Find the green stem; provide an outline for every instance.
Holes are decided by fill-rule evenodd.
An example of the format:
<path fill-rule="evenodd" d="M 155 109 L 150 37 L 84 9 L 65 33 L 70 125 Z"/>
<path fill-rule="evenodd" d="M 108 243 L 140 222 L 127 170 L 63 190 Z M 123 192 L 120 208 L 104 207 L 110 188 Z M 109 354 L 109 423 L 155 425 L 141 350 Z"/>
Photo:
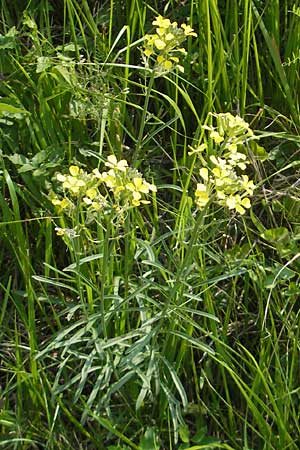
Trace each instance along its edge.
<path fill-rule="evenodd" d="M 142 143 L 145 126 L 146 119 L 146 115 L 148 111 L 148 108 L 150 97 L 154 82 L 154 77 L 155 73 L 153 70 L 148 85 L 146 88 L 146 93 L 144 105 L 142 114 L 141 123 L 137 140 L 135 154 L 134 154 L 132 163 L 135 168 L 139 167 L 144 157 L 145 152 L 142 147 Z"/>
<path fill-rule="evenodd" d="M 104 235 L 103 250 L 103 261 L 101 277 L 100 303 L 101 313 L 101 322 L 104 339 L 107 340 L 108 336 L 105 320 L 105 287 L 106 283 L 107 271 L 109 265 L 108 261 L 109 257 L 109 243 L 111 232 L 112 214 L 110 214 L 107 221 L 107 227 L 106 231 Z"/>

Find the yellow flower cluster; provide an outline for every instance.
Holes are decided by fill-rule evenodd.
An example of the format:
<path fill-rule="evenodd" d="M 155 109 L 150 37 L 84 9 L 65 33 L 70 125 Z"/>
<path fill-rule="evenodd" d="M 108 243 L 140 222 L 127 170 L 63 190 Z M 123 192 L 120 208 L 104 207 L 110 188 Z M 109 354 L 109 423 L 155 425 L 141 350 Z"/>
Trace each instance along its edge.
<path fill-rule="evenodd" d="M 65 210 L 69 212 L 75 209 L 78 204 L 88 209 L 88 211 L 98 211 L 104 208 L 121 208 L 136 207 L 150 202 L 142 197 L 151 192 L 156 192 L 156 186 L 147 182 L 138 171 L 129 167 L 126 160 L 122 160 L 118 161 L 115 155 L 109 155 L 104 165 L 110 170 L 101 172 L 96 168 L 90 173 L 85 172 L 77 166 L 73 165 L 69 167 L 69 174 L 64 174 L 58 173 L 56 178 L 62 185 L 62 196 L 53 195 L 51 201 L 60 211 Z M 108 194 L 111 192 L 113 198 Z"/>
<path fill-rule="evenodd" d="M 129 168 L 126 160 L 122 160 L 118 161 L 114 155 L 109 155 L 105 164 L 110 170 L 100 173 L 98 169 L 94 169 L 93 174 L 99 181 L 104 183 L 113 194 L 116 201 L 124 206 L 139 206 L 142 204 L 148 204 L 150 202 L 142 198 L 143 195 L 151 192 L 156 192 L 157 190 L 156 186 L 147 182 L 136 169 Z"/>
<path fill-rule="evenodd" d="M 97 211 L 101 209 L 105 204 L 105 198 L 100 193 L 97 188 L 97 183 L 93 174 L 85 172 L 77 166 L 73 165 L 69 167 L 69 173 L 65 174 L 57 173 L 56 179 L 62 184 L 62 188 L 64 195 L 62 199 L 55 195 L 51 200 L 52 202 L 59 210 L 68 210 L 70 211 L 76 207 L 76 200 L 79 200 L 83 206 L 87 207 L 92 210 Z"/>
<path fill-rule="evenodd" d="M 244 173 L 250 162 L 247 156 L 246 142 L 249 137 L 254 135 L 248 124 L 241 117 L 233 115 L 229 113 L 213 114 L 216 119 L 217 125 L 213 127 L 204 126 L 203 128 L 208 130 L 210 139 L 214 142 L 214 155 L 211 155 L 208 162 L 203 158 L 202 153 L 206 148 L 206 144 L 202 144 L 198 149 L 194 149 L 191 153 L 196 153 L 200 158 L 202 165 L 198 173 L 202 179 L 202 183 L 198 183 L 195 193 L 195 201 L 199 209 L 204 208 L 207 203 L 214 197 L 219 205 L 224 206 L 241 214 L 251 207 L 249 196 L 252 196 L 255 188 L 254 182 Z"/>
<path fill-rule="evenodd" d="M 186 54 L 186 50 L 181 46 L 188 36 L 198 36 L 189 25 L 183 24 L 179 28 L 177 22 L 172 22 L 160 15 L 151 23 L 157 27 L 155 34 L 149 34 L 145 35 L 145 42 L 144 55 L 148 58 L 154 55 L 156 56 L 156 61 L 154 70 L 158 72 L 166 72 L 171 70 L 176 67 L 183 72 L 183 67 L 179 63 L 180 59 L 179 57 Z"/>

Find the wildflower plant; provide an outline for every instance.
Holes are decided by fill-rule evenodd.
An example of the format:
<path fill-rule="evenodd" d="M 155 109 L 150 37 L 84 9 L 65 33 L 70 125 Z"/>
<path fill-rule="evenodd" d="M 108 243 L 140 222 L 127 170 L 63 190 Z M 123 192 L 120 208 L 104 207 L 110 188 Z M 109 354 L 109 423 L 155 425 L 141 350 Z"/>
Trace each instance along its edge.
<path fill-rule="evenodd" d="M 184 69 L 179 60 L 186 55 L 186 51 L 182 46 L 185 40 L 190 36 L 196 37 L 197 35 L 191 27 L 183 22 L 179 27 L 177 22 L 171 22 L 168 18 L 164 18 L 159 14 L 152 23 L 156 28 L 156 33 L 144 35 L 144 47 L 143 52 L 145 67 L 150 73 L 150 78 L 146 84 L 146 89 L 144 105 L 140 125 L 133 162 L 135 167 L 138 167 L 143 159 L 145 159 L 144 151 L 142 147 L 143 136 L 144 130 L 151 92 L 154 84 L 154 79 L 163 75 L 171 71 L 176 68 L 183 73 Z"/>
<path fill-rule="evenodd" d="M 118 161 L 115 155 L 109 155 L 104 165 L 108 169 L 101 172 L 96 168 L 91 172 L 87 172 L 75 165 L 70 166 L 67 174 L 57 173 L 56 179 L 60 184 L 60 194 L 50 194 L 52 204 L 57 207 L 59 213 L 65 213 L 69 216 L 79 217 L 75 215 L 78 208 L 85 213 L 89 222 L 98 213 L 106 214 L 115 212 L 119 215 L 130 209 L 151 202 L 145 198 L 151 192 L 156 192 L 157 188 L 154 184 L 148 183 L 138 171 L 129 167 L 127 161 L 123 159 Z M 60 234 L 63 234 L 60 228 Z"/>
<path fill-rule="evenodd" d="M 186 55 L 186 51 L 182 46 L 183 42 L 187 39 L 188 36 L 192 36 L 196 37 L 197 35 L 191 27 L 184 23 L 178 26 L 177 22 L 171 22 L 170 20 L 159 15 L 155 19 L 152 24 L 156 26 L 156 33 L 152 34 L 146 34 L 145 37 L 144 55 L 148 58 L 148 65 L 149 63 L 149 58 L 153 58 L 155 60 L 153 69 L 159 76 L 161 73 L 170 71 L 176 67 L 176 68 L 182 72 L 184 71 L 183 67 L 179 64 L 181 57 Z"/>
<path fill-rule="evenodd" d="M 247 168 L 251 163 L 247 155 L 247 141 L 254 136 L 249 124 L 240 117 L 227 113 L 222 113 L 218 114 L 212 114 L 216 120 L 216 126 L 202 126 L 207 131 L 213 150 L 208 159 L 204 158 L 203 153 L 208 147 L 206 143 L 191 151 L 190 154 L 196 154 L 202 163 L 199 172 L 201 182 L 197 183 L 197 187 L 195 193 L 195 201 L 199 210 L 203 209 L 210 200 L 214 200 L 218 204 L 243 215 L 251 206 L 250 198 L 253 194 L 255 187 L 254 183 L 245 172 Z"/>

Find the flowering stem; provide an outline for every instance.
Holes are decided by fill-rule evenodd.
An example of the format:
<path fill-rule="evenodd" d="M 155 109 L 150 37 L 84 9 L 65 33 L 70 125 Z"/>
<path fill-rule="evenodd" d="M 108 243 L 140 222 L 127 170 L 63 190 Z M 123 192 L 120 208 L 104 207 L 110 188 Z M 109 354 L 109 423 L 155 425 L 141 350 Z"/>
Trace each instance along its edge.
<path fill-rule="evenodd" d="M 145 152 L 142 148 L 142 143 L 145 125 L 146 119 L 146 115 L 148 111 L 148 108 L 150 97 L 154 82 L 154 77 L 155 73 L 156 72 L 152 71 L 148 86 L 146 88 L 146 93 L 144 105 L 142 114 L 141 123 L 137 140 L 135 153 L 133 157 L 133 161 L 132 162 L 134 167 L 137 168 L 139 167 L 144 157 Z"/>
<path fill-rule="evenodd" d="M 107 226 L 106 230 L 104 234 L 103 249 L 103 261 L 101 273 L 101 280 L 100 297 L 101 319 L 101 323 L 103 335 L 104 339 L 107 340 L 108 336 L 105 320 L 105 286 L 106 282 L 108 265 L 109 257 L 109 243 L 111 234 L 112 222 L 113 212 L 108 217 L 107 222 Z"/>
<path fill-rule="evenodd" d="M 81 254 L 81 238 L 80 234 L 69 238 L 73 254 L 74 254 L 76 267 L 76 281 L 78 289 L 79 298 L 83 308 L 85 316 L 87 317 L 88 313 L 86 306 L 84 291 L 82 283 L 82 279 L 80 274 L 81 268 L 80 264 Z M 81 219 L 80 221 L 80 201 L 78 197 L 75 211 L 75 215 L 73 219 L 73 229 L 78 231 L 80 228 Z"/>
<path fill-rule="evenodd" d="M 172 287 L 168 302 L 167 301 L 165 305 L 162 314 L 162 318 L 168 310 L 171 303 L 174 298 L 180 297 L 181 289 L 184 285 L 183 281 L 184 275 L 185 270 L 189 268 L 194 252 L 195 245 L 199 236 L 199 230 L 204 224 L 205 217 L 207 213 L 207 207 L 198 212 L 195 224 L 192 230 L 190 239 L 187 247 L 186 252 L 180 265 L 179 265 L 173 287 Z M 176 301 L 173 302 L 176 303 Z"/>

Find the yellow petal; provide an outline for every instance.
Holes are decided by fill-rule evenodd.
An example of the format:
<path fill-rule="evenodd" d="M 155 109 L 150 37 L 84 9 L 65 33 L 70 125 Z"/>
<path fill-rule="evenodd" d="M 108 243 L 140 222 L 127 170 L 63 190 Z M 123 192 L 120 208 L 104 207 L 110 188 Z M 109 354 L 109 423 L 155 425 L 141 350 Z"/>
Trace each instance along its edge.
<path fill-rule="evenodd" d="M 98 168 L 96 168 L 93 170 L 93 174 L 94 174 L 96 178 L 101 179 L 102 177 L 101 173 L 99 172 Z"/>
<path fill-rule="evenodd" d="M 115 155 L 109 155 L 107 158 L 108 163 L 107 161 L 105 164 L 108 167 L 113 167 L 117 165 L 117 159 Z"/>
<path fill-rule="evenodd" d="M 149 47 L 144 50 L 144 54 L 148 57 L 150 57 L 153 53 L 153 49 Z"/>
<path fill-rule="evenodd" d="M 97 190 L 95 188 L 91 188 L 86 191 L 86 196 L 91 199 L 93 200 L 97 195 Z"/>
<path fill-rule="evenodd" d="M 58 181 L 62 182 L 66 181 L 66 176 L 63 175 L 59 173 L 56 177 Z"/>
<path fill-rule="evenodd" d="M 171 33 L 167 33 L 165 37 L 166 40 L 169 41 L 173 40 L 175 36 Z"/>
<path fill-rule="evenodd" d="M 227 207 L 230 209 L 234 209 L 236 206 L 236 201 L 235 197 L 231 196 L 227 198 L 226 203 Z"/>
<path fill-rule="evenodd" d="M 173 63 L 171 61 L 167 60 L 164 62 L 164 67 L 166 71 L 167 69 L 167 71 L 172 69 Z"/>
<path fill-rule="evenodd" d="M 55 198 L 51 200 L 51 203 L 56 206 L 60 206 L 61 202 L 62 201 L 57 198 Z"/>
<path fill-rule="evenodd" d="M 156 17 L 156 19 L 151 23 L 154 25 L 159 26 L 157 27 L 168 28 L 171 24 L 171 23 L 169 19 L 165 19 L 160 15 Z"/>
<path fill-rule="evenodd" d="M 80 170 L 78 166 L 73 165 L 69 167 L 69 171 L 70 173 L 73 177 L 77 177 L 78 173 L 79 175 L 79 170 Z"/>
<path fill-rule="evenodd" d="M 204 167 L 202 167 L 199 172 L 201 177 L 206 181 L 208 181 L 208 169 Z"/>
<path fill-rule="evenodd" d="M 241 205 L 246 208 L 249 209 L 251 207 L 251 203 L 249 199 L 250 198 L 245 197 L 241 202 Z"/>
<path fill-rule="evenodd" d="M 161 50 L 165 48 L 166 47 L 166 43 L 160 39 L 156 39 L 154 42 L 155 45 L 158 50 Z"/>

